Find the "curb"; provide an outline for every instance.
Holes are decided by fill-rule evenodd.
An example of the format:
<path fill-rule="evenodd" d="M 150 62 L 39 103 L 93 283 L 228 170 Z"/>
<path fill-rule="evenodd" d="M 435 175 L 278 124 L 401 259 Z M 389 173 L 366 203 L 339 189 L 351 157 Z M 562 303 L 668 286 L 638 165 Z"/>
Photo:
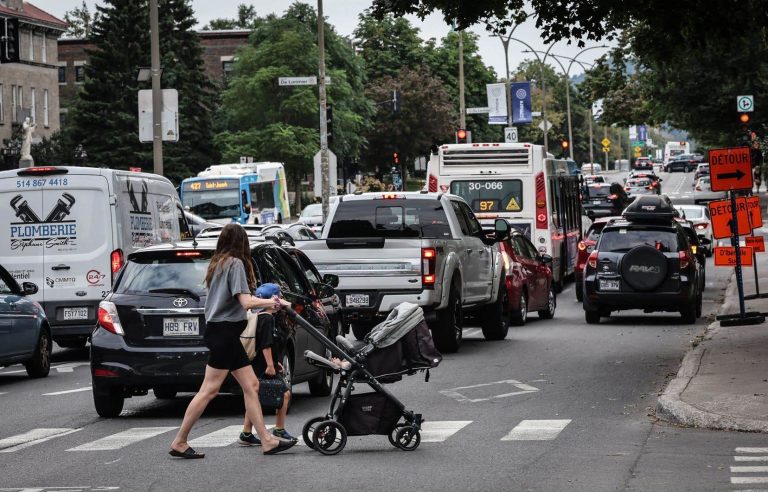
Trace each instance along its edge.
<path fill-rule="evenodd" d="M 668 384 L 658 399 L 656 407 L 656 415 L 663 420 L 688 427 L 753 432 L 768 432 L 768 420 L 763 420 L 735 417 L 703 410 L 682 400 L 681 396 L 699 370 L 702 357 L 707 349 L 701 344 L 686 353 L 676 376 Z M 736 285 L 734 280 L 736 276 L 732 276 L 726 289 L 725 301 L 718 312 L 723 314 L 734 302 Z M 707 332 L 713 331 L 719 326 L 719 322 L 715 321 L 708 325 Z"/>

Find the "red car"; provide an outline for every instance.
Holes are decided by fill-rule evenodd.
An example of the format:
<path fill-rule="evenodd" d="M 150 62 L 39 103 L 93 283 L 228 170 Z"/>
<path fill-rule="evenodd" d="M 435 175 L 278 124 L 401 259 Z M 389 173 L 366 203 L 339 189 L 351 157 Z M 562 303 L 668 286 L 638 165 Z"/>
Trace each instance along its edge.
<path fill-rule="evenodd" d="M 540 319 L 551 319 L 554 315 L 556 307 L 556 300 L 551 269 L 552 257 L 546 254 L 540 254 L 535 247 L 525 235 L 513 228 L 508 238 L 498 243 L 501 251 L 505 276 L 505 290 L 498 295 L 506 295 L 506 301 L 507 314 L 511 324 L 518 326 L 525 325 L 529 311 L 537 311 Z"/>
<path fill-rule="evenodd" d="M 581 302 L 583 297 L 582 287 L 583 273 L 584 268 L 590 254 L 593 250 L 604 227 L 608 222 L 619 217 L 602 217 L 594 220 L 584 237 L 584 239 L 578 243 L 577 261 L 574 270 L 574 281 L 577 301 Z"/>

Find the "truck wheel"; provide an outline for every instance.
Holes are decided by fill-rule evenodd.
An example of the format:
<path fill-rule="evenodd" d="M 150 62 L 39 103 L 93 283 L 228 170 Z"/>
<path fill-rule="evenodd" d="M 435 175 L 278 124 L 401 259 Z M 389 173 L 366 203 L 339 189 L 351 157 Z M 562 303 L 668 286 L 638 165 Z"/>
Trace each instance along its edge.
<path fill-rule="evenodd" d="M 554 316 L 556 308 L 556 298 L 554 290 L 551 286 L 548 295 L 546 308 L 538 311 L 538 315 L 540 319 L 552 319 Z"/>
<path fill-rule="evenodd" d="M 503 280 L 498 293 L 496 302 L 487 306 L 484 310 L 482 325 L 482 331 L 486 340 L 503 340 L 507 336 L 509 327 L 510 313 L 507 290 Z"/>
<path fill-rule="evenodd" d="M 437 318 L 437 323 L 431 327 L 434 341 L 437 349 L 441 352 L 446 353 L 450 353 L 458 351 L 461 344 L 463 333 L 463 313 L 461 295 L 458 287 L 455 282 L 451 284 L 448 305 L 445 309 L 440 310 L 436 312 Z"/>
<path fill-rule="evenodd" d="M 515 326 L 522 326 L 526 324 L 527 318 L 528 307 L 527 302 L 527 295 L 524 289 L 521 289 L 521 296 L 519 302 L 519 309 L 511 315 L 511 324 Z"/>
<path fill-rule="evenodd" d="M 111 418 L 118 417 L 123 409 L 124 402 L 124 398 L 122 394 L 122 388 L 116 387 L 101 389 L 93 388 L 93 397 L 95 408 L 99 416 L 106 418 Z"/>
<path fill-rule="evenodd" d="M 40 378 L 49 375 L 52 347 L 52 343 L 50 335 L 46 329 L 42 328 L 32 357 L 24 364 L 28 375 L 32 378 Z"/>

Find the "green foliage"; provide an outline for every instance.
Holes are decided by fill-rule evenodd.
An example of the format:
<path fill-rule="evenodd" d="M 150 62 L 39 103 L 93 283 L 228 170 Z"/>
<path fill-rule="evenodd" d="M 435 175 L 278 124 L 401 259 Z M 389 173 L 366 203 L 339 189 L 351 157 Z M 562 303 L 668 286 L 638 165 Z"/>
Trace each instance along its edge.
<path fill-rule="evenodd" d="M 91 13 L 85 1 L 82 1 L 82 5 L 64 13 L 64 20 L 67 25 L 67 29 L 63 36 L 74 38 L 89 38 L 91 34 L 93 25 L 98 22 L 99 16 L 98 12 Z"/>
<path fill-rule="evenodd" d="M 240 4 L 238 6 L 238 14 L 236 19 L 226 18 L 221 18 L 213 19 L 201 30 L 223 30 L 246 29 L 251 29 L 257 18 L 256 8 L 252 5 Z"/>

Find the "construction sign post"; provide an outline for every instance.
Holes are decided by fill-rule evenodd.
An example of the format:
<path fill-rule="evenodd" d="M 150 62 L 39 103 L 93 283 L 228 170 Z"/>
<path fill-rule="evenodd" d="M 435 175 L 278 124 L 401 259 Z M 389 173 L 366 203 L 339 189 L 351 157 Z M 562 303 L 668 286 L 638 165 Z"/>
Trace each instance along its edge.
<path fill-rule="evenodd" d="M 745 239 L 745 245 L 752 248 L 755 253 L 761 252 L 765 252 L 765 244 L 763 236 L 747 236 Z"/>
<path fill-rule="evenodd" d="M 715 239 L 722 239 L 732 237 L 734 233 L 732 227 L 734 223 L 730 200 L 717 200 L 708 203 L 710 213 L 713 231 L 713 235 Z M 736 199 L 736 213 L 738 217 L 738 228 L 737 235 L 744 235 L 751 234 L 752 230 L 750 227 L 750 217 L 748 211 L 748 205 L 745 198 L 741 197 Z"/>
<path fill-rule="evenodd" d="M 709 159 L 712 191 L 751 190 L 753 186 L 753 181 L 751 165 L 751 154 L 748 147 L 737 147 L 735 148 L 713 149 L 709 151 Z"/>

